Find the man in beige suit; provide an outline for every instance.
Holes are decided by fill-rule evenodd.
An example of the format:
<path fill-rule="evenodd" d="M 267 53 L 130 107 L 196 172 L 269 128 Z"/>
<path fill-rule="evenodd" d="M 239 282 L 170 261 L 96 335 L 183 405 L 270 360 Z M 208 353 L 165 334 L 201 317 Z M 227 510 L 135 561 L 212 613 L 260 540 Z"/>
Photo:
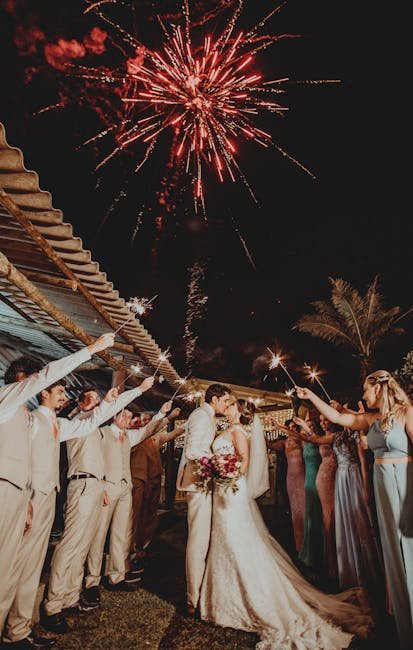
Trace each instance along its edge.
<path fill-rule="evenodd" d="M 40 639 L 31 633 L 31 619 L 42 570 L 47 550 L 55 512 L 56 494 L 59 490 L 59 469 L 60 443 L 71 439 L 85 437 L 115 413 L 116 407 L 117 389 L 111 389 L 106 395 L 100 406 L 92 411 L 87 418 L 72 420 L 56 417 L 56 412 L 60 409 L 66 398 L 65 389 L 66 381 L 62 379 L 40 392 L 40 407 L 33 412 L 31 459 L 32 492 L 31 501 L 35 515 L 31 529 L 24 537 L 14 568 L 14 574 L 18 581 L 16 593 L 6 622 L 4 641 L 12 646 L 27 647 L 47 647 L 54 643 L 47 639 Z"/>
<path fill-rule="evenodd" d="M 52 362 L 43 368 L 34 360 L 26 357 L 12 363 L 5 376 L 5 386 L 0 388 L 0 563 L 0 629 L 1 631 L 13 598 L 17 582 L 13 570 L 23 537 L 31 490 L 31 447 L 32 417 L 25 405 L 28 400 L 90 358 L 92 354 L 101 351 L 114 344 L 114 335 L 110 333 L 102 336 L 93 344 L 69 356 Z"/>
<path fill-rule="evenodd" d="M 197 485 L 196 465 L 195 460 L 203 456 L 208 456 L 212 453 L 211 448 L 216 432 L 215 416 L 224 414 L 230 401 L 230 388 L 220 384 L 213 384 L 208 387 L 205 396 L 205 402 L 191 413 L 187 422 L 187 431 L 184 446 L 177 477 L 177 489 L 187 493 L 188 518 L 188 536 L 186 552 L 187 604 L 188 615 L 195 615 L 198 604 L 200 590 L 205 569 L 205 563 L 209 545 L 211 525 L 212 503 L 211 495 L 201 491 Z"/>
<path fill-rule="evenodd" d="M 62 612 L 77 613 L 91 610 L 92 606 L 82 603 L 80 598 L 84 569 L 84 564 L 91 545 L 98 521 L 104 496 L 105 461 L 104 457 L 103 436 L 101 430 L 97 428 L 89 435 L 81 439 L 67 441 L 69 487 L 68 488 L 64 530 L 63 535 L 56 547 L 51 561 L 51 571 L 46 598 L 42 606 L 41 623 L 45 628 L 58 633 L 66 633 L 69 629 Z M 116 410 L 120 411 L 154 384 L 154 377 L 146 377 L 140 386 L 121 394 L 116 400 Z M 77 417 L 83 418 L 86 414 L 81 414 Z"/>
<path fill-rule="evenodd" d="M 134 591 L 138 588 L 135 583 L 125 582 L 126 564 L 130 543 L 132 519 L 132 484 L 130 464 L 130 456 L 131 446 L 143 441 L 151 433 L 142 429 L 128 429 L 133 415 L 131 411 L 125 409 L 116 416 L 112 424 L 102 428 L 105 466 L 105 487 L 108 497 L 108 504 L 101 509 L 98 522 L 94 534 L 87 560 L 88 573 L 85 580 L 85 597 L 87 602 L 99 602 L 99 594 L 98 587 L 100 583 L 104 546 L 108 531 L 110 527 L 109 553 L 109 561 L 107 569 L 107 588 L 116 591 Z"/>

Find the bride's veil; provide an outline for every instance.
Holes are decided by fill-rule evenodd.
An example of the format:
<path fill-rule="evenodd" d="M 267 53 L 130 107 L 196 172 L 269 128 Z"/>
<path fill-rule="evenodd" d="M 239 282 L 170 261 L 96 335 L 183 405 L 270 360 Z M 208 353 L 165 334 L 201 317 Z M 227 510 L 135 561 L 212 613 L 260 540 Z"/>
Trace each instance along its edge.
<path fill-rule="evenodd" d="M 269 488 L 269 481 L 268 458 L 264 430 L 259 415 L 255 413 L 252 423 L 250 441 L 250 455 L 249 464 L 246 476 L 248 491 L 250 497 L 255 499 L 265 493 Z"/>

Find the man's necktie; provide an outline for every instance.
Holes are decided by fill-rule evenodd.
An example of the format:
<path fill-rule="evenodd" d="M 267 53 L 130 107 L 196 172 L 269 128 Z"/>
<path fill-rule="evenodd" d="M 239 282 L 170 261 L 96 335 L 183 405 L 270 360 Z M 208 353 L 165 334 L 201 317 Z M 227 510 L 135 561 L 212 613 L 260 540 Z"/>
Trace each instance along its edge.
<path fill-rule="evenodd" d="M 125 435 L 125 430 L 120 430 L 119 435 L 119 440 L 122 444 L 124 441 L 125 437 L 126 433 Z"/>

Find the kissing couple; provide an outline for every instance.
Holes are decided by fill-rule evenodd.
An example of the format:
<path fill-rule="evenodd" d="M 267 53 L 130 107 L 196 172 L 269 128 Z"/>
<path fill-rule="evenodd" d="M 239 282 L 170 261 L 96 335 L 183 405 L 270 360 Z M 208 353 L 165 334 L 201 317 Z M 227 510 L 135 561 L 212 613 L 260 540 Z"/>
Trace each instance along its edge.
<path fill-rule="evenodd" d="M 374 625 L 371 609 L 363 589 L 357 587 L 335 595 L 325 594 L 306 581 L 285 551 L 271 535 L 265 525 L 255 499 L 269 489 L 268 462 L 264 430 L 253 403 L 233 397 L 229 387 L 221 384 L 211 384 L 206 391 L 204 403 L 193 411 L 187 420 L 184 446 L 177 477 L 177 489 L 186 492 L 188 511 L 188 537 L 186 551 L 187 613 L 218 625 L 256 633 L 260 639 L 255 648 L 261 650 L 303 650 L 310 648 L 329 650 L 341 650 L 350 646 L 355 638 L 366 639 Z M 241 464 L 236 492 L 219 486 L 208 492 L 200 489 L 197 462 L 201 457 L 232 453 L 240 456 Z M 217 435 L 216 416 L 226 416 L 229 426 Z"/>

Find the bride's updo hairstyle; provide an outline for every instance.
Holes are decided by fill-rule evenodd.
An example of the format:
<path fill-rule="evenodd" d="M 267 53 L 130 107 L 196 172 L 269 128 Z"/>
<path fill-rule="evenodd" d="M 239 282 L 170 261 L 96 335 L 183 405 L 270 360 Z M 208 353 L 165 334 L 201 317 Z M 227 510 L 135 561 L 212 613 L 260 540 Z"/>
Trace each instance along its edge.
<path fill-rule="evenodd" d="M 380 392 L 381 402 L 380 406 L 381 422 L 381 427 L 384 432 L 388 432 L 391 428 L 395 419 L 401 419 L 405 413 L 407 409 L 411 404 L 410 400 L 405 392 L 391 374 L 385 370 L 378 370 L 368 375 L 364 384 L 376 385 L 380 385 Z"/>
<path fill-rule="evenodd" d="M 240 423 L 245 426 L 247 426 L 251 424 L 254 417 L 256 410 L 255 404 L 247 400 L 241 399 L 237 399 L 235 402 L 237 406 L 238 410 L 240 414 Z"/>

